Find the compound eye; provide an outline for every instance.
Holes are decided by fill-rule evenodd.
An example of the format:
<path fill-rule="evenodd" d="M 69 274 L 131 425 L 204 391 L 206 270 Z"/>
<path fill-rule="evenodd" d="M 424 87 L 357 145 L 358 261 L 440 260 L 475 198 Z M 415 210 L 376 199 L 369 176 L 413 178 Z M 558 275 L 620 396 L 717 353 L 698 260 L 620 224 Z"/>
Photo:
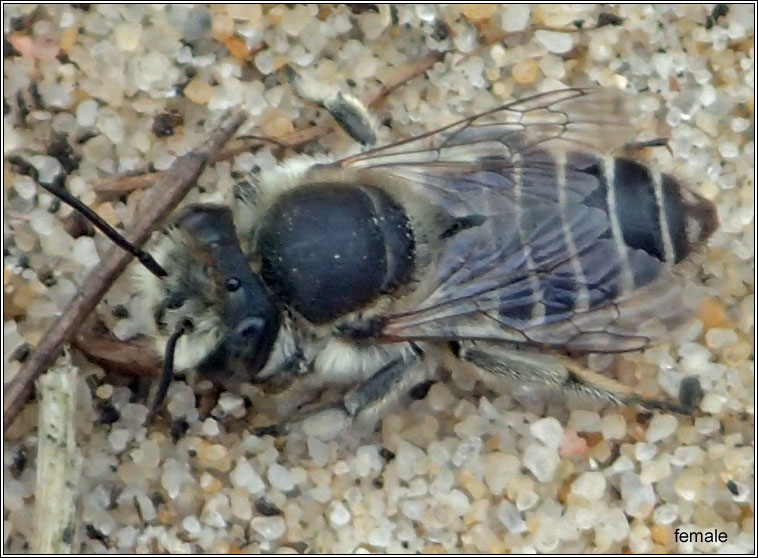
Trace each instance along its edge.
<path fill-rule="evenodd" d="M 226 280 L 225 286 L 227 291 L 233 292 L 239 289 L 241 285 L 241 281 L 236 277 L 231 277 Z"/>
<path fill-rule="evenodd" d="M 166 302 L 166 308 L 172 310 L 177 309 L 184 305 L 185 301 L 185 297 L 178 293 L 173 293 L 169 295 L 169 296 Z"/>

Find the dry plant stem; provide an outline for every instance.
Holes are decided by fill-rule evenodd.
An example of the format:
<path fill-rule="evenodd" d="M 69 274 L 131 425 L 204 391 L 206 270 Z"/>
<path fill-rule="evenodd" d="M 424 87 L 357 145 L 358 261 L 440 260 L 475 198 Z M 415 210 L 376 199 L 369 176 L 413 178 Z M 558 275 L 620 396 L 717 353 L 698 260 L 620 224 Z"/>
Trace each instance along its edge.
<path fill-rule="evenodd" d="M 423 74 L 438 62 L 444 60 L 444 53 L 440 52 L 434 52 L 412 64 L 407 65 L 400 69 L 391 82 L 388 83 L 370 96 L 366 101 L 366 105 L 370 108 L 374 107 L 382 102 L 386 96 L 399 87 L 411 80 Z"/>
<path fill-rule="evenodd" d="M 37 554 L 58 554 L 71 552 L 77 526 L 76 499 L 80 474 L 81 458 L 76 444 L 75 425 L 77 371 L 72 365 L 68 354 L 63 354 L 46 375 L 40 378 L 38 385 L 40 398 L 38 429 L 37 477 L 35 499 L 34 537 L 32 543 L 32 553 Z"/>
<path fill-rule="evenodd" d="M 34 380 L 55 361 L 64 345 L 72 339 L 76 330 L 94 308 L 115 280 L 124 270 L 132 258 L 130 254 L 114 246 L 105 255 L 99 264 L 85 279 L 81 288 L 56 322 L 44 335 L 39 345 L 20 370 L 14 380 L 5 390 L 3 406 L 3 425 L 5 430 L 22 408 L 31 393 Z M 237 131 L 246 118 L 241 113 L 226 115 L 207 143 L 202 147 L 177 159 L 143 205 L 144 210 L 126 238 L 140 248 L 152 233 L 173 210 L 195 184 L 196 180 L 212 158 Z"/>
<path fill-rule="evenodd" d="M 400 68 L 392 80 L 368 96 L 364 103 L 370 108 L 378 105 L 393 91 L 412 79 L 421 75 L 444 58 L 444 53 L 432 53 L 414 63 Z M 100 181 L 93 185 L 94 190 L 102 194 L 116 194 L 120 195 L 132 191 L 149 187 L 165 175 L 165 171 L 127 176 Z M 298 131 L 283 138 L 276 138 L 277 142 L 290 149 L 296 149 L 319 138 L 329 130 L 331 123 L 329 118 L 323 117 L 318 123 L 308 128 Z M 248 151 L 263 144 L 259 139 L 240 140 L 240 145 L 236 145 L 218 153 L 211 159 L 211 164 L 233 158 L 240 153 Z"/>

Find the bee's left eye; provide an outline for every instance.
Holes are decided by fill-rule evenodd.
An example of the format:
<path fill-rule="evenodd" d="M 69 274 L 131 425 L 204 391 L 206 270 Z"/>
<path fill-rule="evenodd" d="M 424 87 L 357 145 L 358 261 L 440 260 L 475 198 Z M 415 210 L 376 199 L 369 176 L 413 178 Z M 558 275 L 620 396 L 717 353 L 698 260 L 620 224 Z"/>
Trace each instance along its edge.
<path fill-rule="evenodd" d="M 165 306 L 167 309 L 174 310 L 180 308 L 185 302 L 185 297 L 178 293 L 172 293 L 168 298 Z"/>
<path fill-rule="evenodd" d="M 226 290 L 230 292 L 233 292 L 239 289 L 241 285 L 241 283 L 239 279 L 235 277 L 232 277 L 226 280 L 226 282 L 225 287 L 226 285 Z"/>

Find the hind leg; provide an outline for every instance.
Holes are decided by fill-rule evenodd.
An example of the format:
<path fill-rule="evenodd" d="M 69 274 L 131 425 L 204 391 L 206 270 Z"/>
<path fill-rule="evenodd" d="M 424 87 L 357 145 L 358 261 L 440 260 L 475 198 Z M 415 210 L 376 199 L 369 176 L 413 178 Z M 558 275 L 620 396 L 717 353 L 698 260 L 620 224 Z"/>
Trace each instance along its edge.
<path fill-rule="evenodd" d="M 691 409 L 671 401 L 646 398 L 634 392 L 633 388 L 581 366 L 567 357 L 539 353 L 535 351 L 517 349 L 505 346 L 486 343 L 468 343 L 461 346 L 460 358 L 473 364 L 482 371 L 509 379 L 514 382 L 531 384 L 548 388 L 553 390 L 577 394 L 617 405 L 637 405 L 646 409 L 657 409 L 685 414 L 689 414 Z"/>

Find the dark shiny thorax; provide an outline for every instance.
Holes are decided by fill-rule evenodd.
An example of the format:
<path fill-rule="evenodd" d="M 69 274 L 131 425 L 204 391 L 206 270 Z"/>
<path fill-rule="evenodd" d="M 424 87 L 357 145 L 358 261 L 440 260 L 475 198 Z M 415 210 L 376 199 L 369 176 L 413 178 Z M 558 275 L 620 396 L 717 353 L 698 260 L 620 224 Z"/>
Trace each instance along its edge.
<path fill-rule="evenodd" d="M 400 205 L 382 190 L 370 186 L 341 183 L 315 183 L 301 186 L 281 196 L 269 210 L 258 231 L 256 247 L 261 259 L 261 275 L 266 283 L 279 299 L 313 323 L 325 323 L 368 305 L 379 296 L 393 291 L 407 281 L 413 269 L 413 237 L 406 214 Z"/>

